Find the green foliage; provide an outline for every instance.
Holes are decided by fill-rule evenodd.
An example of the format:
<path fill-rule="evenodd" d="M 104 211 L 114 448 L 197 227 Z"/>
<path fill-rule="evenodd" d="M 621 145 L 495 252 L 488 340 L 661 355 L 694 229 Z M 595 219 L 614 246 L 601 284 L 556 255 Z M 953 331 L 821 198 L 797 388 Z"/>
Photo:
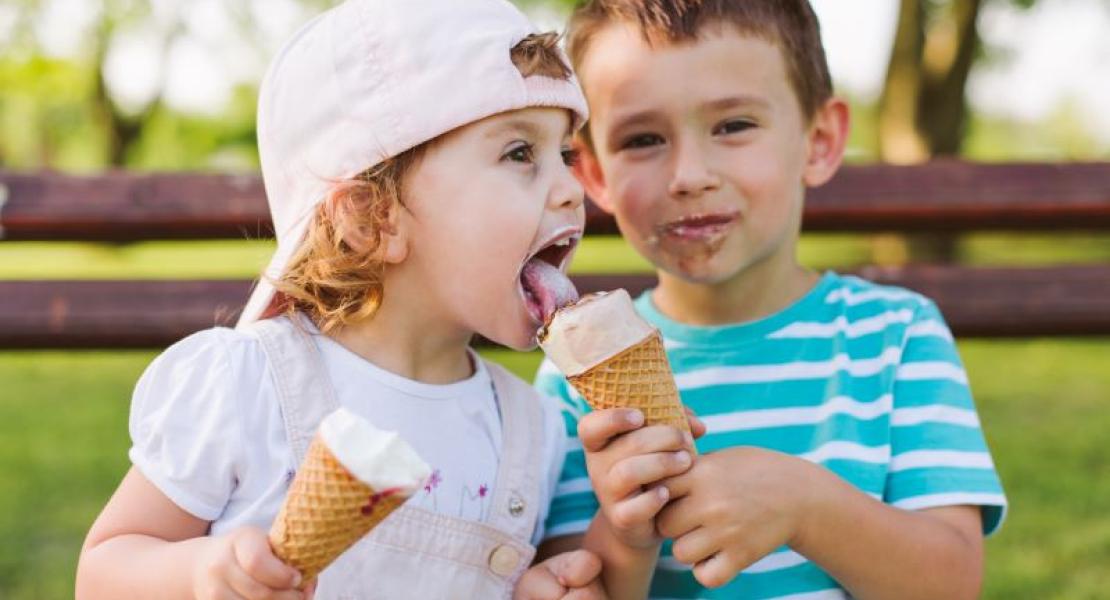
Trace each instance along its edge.
<path fill-rule="evenodd" d="M 102 123 L 91 102 L 94 81 L 89 70 L 77 62 L 34 54 L 11 53 L 0 56 L 0 165 L 26 169 L 45 166 L 72 171 L 87 171 L 103 166 L 107 155 L 107 140 Z"/>

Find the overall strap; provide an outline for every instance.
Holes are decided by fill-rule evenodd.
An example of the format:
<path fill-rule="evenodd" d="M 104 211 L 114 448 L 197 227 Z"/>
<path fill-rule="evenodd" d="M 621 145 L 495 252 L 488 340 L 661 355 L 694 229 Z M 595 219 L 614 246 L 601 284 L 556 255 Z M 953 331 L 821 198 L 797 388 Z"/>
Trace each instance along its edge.
<path fill-rule="evenodd" d="M 492 526 L 510 533 L 518 539 L 530 541 L 535 525 L 540 503 L 539 474 L 545 472 L 542 455 L 543 444 L 542 407 L 536 390 L 495 363 L 484 361 L 493 382 L 502 416 L 502 440 L 501 458 L 488 523 Z"/>
<path fill-rule="evenodd" d="M 257 334 L 269 364 L 277 392 L 287 437 L 298 466 L 303 460 L 309 444 L 323 418 L 340 407 L 333 388 L 319 351 L 307 328 L 311 326 L 299 315 L 300 322 L 295 323 L 286 317 L 262 320 L 250 326 Z"/>

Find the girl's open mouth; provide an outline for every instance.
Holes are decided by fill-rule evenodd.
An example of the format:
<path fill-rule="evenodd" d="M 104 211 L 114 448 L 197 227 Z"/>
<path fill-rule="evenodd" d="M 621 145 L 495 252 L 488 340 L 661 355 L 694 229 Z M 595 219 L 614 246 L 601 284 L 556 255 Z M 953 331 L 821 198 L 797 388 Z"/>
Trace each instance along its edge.
<path fill-rule="evenodd" d="M 520 290 L 529 314 L 538 325 L 544 324 L 557 309 L 578 299 L 578 292 L 563 270 L 579 241 L 580 234 L 576 229 L 567 231 L 549 241 L 530 257 L 526 260 L 519 277 Z"/>

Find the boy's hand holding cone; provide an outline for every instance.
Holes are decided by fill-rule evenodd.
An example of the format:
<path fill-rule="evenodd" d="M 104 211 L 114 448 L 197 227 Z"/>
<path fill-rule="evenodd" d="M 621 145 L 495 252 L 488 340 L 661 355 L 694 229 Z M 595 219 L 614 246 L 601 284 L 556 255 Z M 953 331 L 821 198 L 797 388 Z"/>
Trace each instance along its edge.
<path fill-rule="evenodd" d="M 423 485 L 431 470 L 407 443 L 395 433 L 378 430 L 364 420 L 340 408 L 323 420 L 292 483 L 287 496 L 270 530 L 269 539 L 275 555 L 301 572 L 303 588 L 340 555 L 382 521 Z"/>

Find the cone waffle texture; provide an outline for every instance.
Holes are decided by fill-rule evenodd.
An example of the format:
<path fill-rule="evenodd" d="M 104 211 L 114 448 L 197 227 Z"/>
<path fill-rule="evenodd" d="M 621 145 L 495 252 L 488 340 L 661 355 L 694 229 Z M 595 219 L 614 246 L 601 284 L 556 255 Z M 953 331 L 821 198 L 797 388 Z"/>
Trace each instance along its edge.
<path fill-rule="evenodd" d="M 661 336 L 657 331 L 642 341 L 579 375 L 567 379 L 595 410 L 614 408 L 635 408 L 641 410 L 645 418 L 645 425 L 668 424 L 689 432 L 689 424 L 665 352 Z"/>
<path fill-rule="evenodd" d="M 317 435 L 311 444 L 269 534 L 270 543 L 276 556 L 301 572 L 303 585 L 311 580 L 346 550 L 365 535 L 405 501 L 403 495 L 376 494 L 374 490 L 351 475 Z"/>

